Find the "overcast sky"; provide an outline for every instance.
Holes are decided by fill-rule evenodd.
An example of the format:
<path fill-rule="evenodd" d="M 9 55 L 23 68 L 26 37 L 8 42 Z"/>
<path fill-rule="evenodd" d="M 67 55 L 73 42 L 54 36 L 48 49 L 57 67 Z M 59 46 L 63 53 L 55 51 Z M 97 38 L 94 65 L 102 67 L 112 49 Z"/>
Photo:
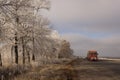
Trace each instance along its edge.
<path fill-rule="evenodd" d="M 120 57 L 120 0 L 51 0 L 51 4 L 50 17 L 49 17 L 54 27 L 54 29 L 56 29 L 64 39 L 68 40 L 71 44 L 71 46 L 74 50 L 75 54 L 81 56 L 85 56 L 88 50 L 97 50 L 100 56 L 107 56 Z"/>

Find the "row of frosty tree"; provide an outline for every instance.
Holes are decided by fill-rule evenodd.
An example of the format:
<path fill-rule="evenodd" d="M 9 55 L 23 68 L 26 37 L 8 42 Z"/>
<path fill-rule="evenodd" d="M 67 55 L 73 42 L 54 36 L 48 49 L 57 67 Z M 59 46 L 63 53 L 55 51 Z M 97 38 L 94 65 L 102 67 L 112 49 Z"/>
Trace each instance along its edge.
<path fill-rule="evenodd" d="M 39 59 L 39 57 L 54 58 L 59 58 L 64 57 L 65 53 L 69 54 L 71 55 L 73 51 L 70 48 L 69 42 L 68 42 L 64 40 L 57 40 L 51 37 L 51 35 L 53 31 L 48 27 L 49 25 L 49 20 L 40 14 L 41 10 L 49 10 L 50 6 L 50 1 L 48 0 L 0 0 L 0 44 L 1 48 L 0 53 L 0 64 L 2 67 L 2 55 L 4 51 L 2 50 L 4 50 L 2 45 L 9 47 L 11 52 L 10 51 L 11 57 L 9 56 L 11 59 L 13 64 L 14 63 L 19 64 L 19 57 L 21 54 L 22 58 L 22 63 L 24 64 L 26 63 L 26 59 L 27 57 L 27 62 L 29 63 L 32 61 L 30 60 L 35 61 L 38 56 Z M 8 52 L 7 52 L 3 54 L 8 56 Z"/>

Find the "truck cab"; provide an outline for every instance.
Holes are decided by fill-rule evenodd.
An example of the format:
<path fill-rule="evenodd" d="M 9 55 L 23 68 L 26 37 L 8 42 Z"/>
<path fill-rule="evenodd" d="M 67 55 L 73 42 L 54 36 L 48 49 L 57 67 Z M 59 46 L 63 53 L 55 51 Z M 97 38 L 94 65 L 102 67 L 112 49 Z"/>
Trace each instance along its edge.
<path fill-rule="evenodd" d="M 97 51 L 93 50 L 89 50 L 91 51 L 88 51 L 87 55 L 87 59 L 90 61 L 98 61 L 98 55 Z"/>

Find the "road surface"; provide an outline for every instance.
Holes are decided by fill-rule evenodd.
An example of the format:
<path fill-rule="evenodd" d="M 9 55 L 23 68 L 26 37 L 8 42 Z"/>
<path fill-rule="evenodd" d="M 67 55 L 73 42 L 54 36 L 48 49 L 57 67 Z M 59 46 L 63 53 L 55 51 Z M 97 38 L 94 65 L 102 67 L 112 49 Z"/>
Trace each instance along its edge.
<path fill-rule="evenodd" d="M 76 69 L 77 73 L 77 79 L 75 80 L 120 80 L 120 61 L 118 60 L 104 60 L 93 62 L 85 60 L 83 60 L 78 66 L 77 64 L 73 67 Z"/>

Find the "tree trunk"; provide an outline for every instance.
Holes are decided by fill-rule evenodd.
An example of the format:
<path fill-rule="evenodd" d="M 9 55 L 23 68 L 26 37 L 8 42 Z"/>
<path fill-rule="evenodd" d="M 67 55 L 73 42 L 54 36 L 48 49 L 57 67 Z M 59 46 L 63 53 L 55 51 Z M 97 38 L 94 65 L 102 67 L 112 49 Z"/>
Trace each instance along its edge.
<path fill-rule="evenodd" d="M 23 54 L 22 52 L 23 56 L 23 64 L 25 64 L 25 49 L 24 51 L 25 48 L 23 44 Z"/>
<path fill-rule="evenodd" d="M 32 60 L 35 61 L 35 56 L 36 55 L 32 54 Z"/>
<path fill-rule="evenodd" d="M 28 63 L 30 63 L 30 55 L 29 51 L 27 51 L 28 59 Z"/>
<path fill-rule="evenodd" d="M 25 48 L 23 44 L 23 64 L 25 64 L 25 49 L 24 51 Z"/>
<path fill-rule="evenodd" d="M 1 53 L 0 54 L 0 66 L 2 66 L 2 62 Z"/>
<path fill-rule="evenodd" d="M 23 58 L 23 64 L 25 64 L 25 47 L 23 37 L 22 40 L 22 46 L 23 52 L 22 50 Z"/>
<path fill-rule="evenodd" d="M 35 61 L 35 53 L 34 55 L 35 51 L 35 47 L 34 36 L 34 31 L 33 34 L 33 49 L 32 56 L 32 60 Z"/>
<path fill-rule="evenodd" d="M 11 63 L 13 63 L 13 54 L 14 46 L 12 46 L 11 49 L 11 59 L 12 57 Z"/>
<path fill-rule="evenodd" d="M 15 34 L 15 35 L 15 63 L 18 64 L 18 46 L 17 41 L 18 43 L 17 34 Z"/>
<path fill-rule="evenodd" d="M 18 64 L 18 39 L 17 30 L 15 33 L 15 63 Z M 19 22 L 19 18 L 17 14 L 19 13 L 17 13 L 18 9 L 17 4 L 16 6 L 15 9 L 16 7 L 15 11 L 16 17 L 15 15 L 16 19 L 15 17 L 16 26 L 16 30 L 17 29 Z"/>

